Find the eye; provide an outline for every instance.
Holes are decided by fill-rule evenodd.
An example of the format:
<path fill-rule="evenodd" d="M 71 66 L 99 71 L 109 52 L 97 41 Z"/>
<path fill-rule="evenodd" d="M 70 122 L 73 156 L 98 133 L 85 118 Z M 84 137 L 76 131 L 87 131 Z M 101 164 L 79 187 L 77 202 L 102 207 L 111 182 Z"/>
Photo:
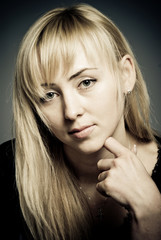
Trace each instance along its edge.
<path fill-rule="evenodd" d="M 56 94 L 53 92 L 50 92 L 46 93 L 46 98 L 49 99 L 53 99 L 54 98 Z"/>
<path fill-rule="evenodd" d="M 47 102 L 55 98 L 56 97 L 58 97 L 58 93 L 51 91 L 49 93 L 48 91 L 45 95 L 45 97 L 41 98 L 42 103 L 43 102 Z"/>
<path fill-rule="evenodd" d="M 97 79 L 85 79 L 87 80 L 83 80 L 79 85 L 79 88 L 82 89 L 86 89 L 93 86 L 95 84 L 96 80 Z"/>

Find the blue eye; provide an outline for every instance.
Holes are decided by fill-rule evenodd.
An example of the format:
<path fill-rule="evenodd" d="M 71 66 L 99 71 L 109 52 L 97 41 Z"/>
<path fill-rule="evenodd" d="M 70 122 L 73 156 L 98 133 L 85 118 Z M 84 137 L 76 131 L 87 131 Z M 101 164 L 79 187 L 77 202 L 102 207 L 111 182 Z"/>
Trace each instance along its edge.
<path fill-rule="evenodd" d="M 79 88 L 84 89 L 88 88 L 92 86 L 93 86 L 96 81 L 96 79 L 85 79 L 87 80 L 83 80 L 79 85 Z"/>

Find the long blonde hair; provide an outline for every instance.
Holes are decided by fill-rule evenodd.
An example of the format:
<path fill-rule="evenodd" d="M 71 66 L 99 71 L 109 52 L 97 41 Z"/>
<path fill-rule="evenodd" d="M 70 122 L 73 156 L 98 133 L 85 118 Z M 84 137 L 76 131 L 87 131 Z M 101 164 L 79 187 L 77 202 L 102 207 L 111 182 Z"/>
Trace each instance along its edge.
<path fill-rule="evenodd" d="M 124 115 L 125 119 L 125 124 L 128 131 L 141 141 L 151 141 L 153 138 L 153 132 L 149 123 L 149 99 L 146 87 L 137 63 L 133 54 L 127 42 L 122 34 L 111 20 L 94 8 L 88 5 L 82 4 L 66 8 L 58 8 L 50 11 L 40 18 L 29 30 L 22 42 L 17 59 L 13 96 L 14 121 L 16 144 L 16 178 L 20 201 L 22 211 L 27 224 L 34 238 L 43 240 L 58 239 L 87 239 L 90 226 L 90 214 L 84 209 L 88 207 L 85 198 L 77 185 L 77 180 L 73 172 L 69 169 L 64 157 L 61 142 L 53 136 L 50 131 L 50 127 L 41 110 L 41 106 L 40 99 L 43 95 L 41 83 L 46 82 L 50 82 L 52 76 L 57 73 L 61 64 L 65 67 L 64 72 L 72 64 L 78 42 L 82 45 L 87 55 L 91 57 L 94 51 L 101 55 L 104 53 L 110 66 L 115 71 L 118 67 L 118 63 L 125 54 L 130 54 L 134 60 L 136 72 L 136 83 L 130 96 L 126 98 Z"/>

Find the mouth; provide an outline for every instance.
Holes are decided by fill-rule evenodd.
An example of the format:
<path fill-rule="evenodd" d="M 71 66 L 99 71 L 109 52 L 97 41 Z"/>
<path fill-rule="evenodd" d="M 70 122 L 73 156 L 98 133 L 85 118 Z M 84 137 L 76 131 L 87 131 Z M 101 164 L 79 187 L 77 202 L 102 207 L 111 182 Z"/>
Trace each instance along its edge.
<path fill-rule="evenodd" d="M 79 128 L 75 128 L 70 131 L 69 134 L 70 135 L 78 139 L 82 139 L 85 138 L 91 134 L 95 127 L 95 125 L 87 125 L 89 126 L 84 126 L 78 129 Z"/>

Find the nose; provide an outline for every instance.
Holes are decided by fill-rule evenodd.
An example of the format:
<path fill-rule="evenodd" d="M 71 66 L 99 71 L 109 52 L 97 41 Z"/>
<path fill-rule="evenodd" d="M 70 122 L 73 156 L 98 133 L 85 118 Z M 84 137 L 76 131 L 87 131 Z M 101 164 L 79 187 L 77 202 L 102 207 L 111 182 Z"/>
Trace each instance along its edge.
<path fill-rule="evenodd" d="M 64 96 L 64 113 L 65 119 L 73 121 L 77 119 L 76 118 L 82 115 L 83 115 L 84 111 L 82 106 L 82 102 L 80 98 L 78 96 L 74 96 L 74 94 L 71 94 L 67 96 Z"/>

